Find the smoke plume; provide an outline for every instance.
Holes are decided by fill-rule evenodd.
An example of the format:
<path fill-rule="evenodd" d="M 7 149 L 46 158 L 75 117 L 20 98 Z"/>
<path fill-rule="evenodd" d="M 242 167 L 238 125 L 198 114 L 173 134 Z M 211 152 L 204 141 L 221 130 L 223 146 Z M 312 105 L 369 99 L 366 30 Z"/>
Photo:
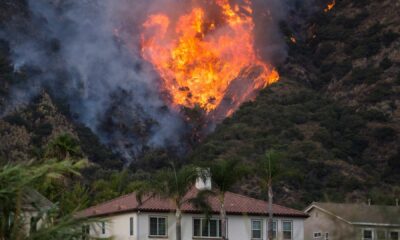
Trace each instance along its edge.
<path fill-rule="evenodd" d="M 24 71 L 30 74 L 27 82 L 13 87 L 7 109 L 3 109 L 3 115 L 22 104 L 27 102 L 44 88 L 50 91 L 55 96 L 66 101 L 70 107 L 71 115 L 78 121 L 92 129 L 104 143 L 108 144 L 128 159 L 133 159 L 148 147 L 185 147 L 183 137 L 188 132 L 188 127 L 179 112 L 170 107 L 167 96 L 160 92 L 160 78 L 151 65 L 142 58 L 140 51 L 140 31 L 143 23 L 148 16 L 161 11 L 177 16 L 195 4 L 205 4 L 211 0 L 115 0 L 28 0 L 29 15 L 23 19 L 15 19 L 7 25 L 6 29 L 0 30 L 0 37 L 9 42 L 15 71 Z M 253 0 L 257 51 L 262 59 L 274 64 L 281 62 L 286 58 L 285 44 L 279 31 L 279 21 L 285 17 L 288 6 L 279 0 Z M 232 0 L 233 3 L 245 0 Z"/>

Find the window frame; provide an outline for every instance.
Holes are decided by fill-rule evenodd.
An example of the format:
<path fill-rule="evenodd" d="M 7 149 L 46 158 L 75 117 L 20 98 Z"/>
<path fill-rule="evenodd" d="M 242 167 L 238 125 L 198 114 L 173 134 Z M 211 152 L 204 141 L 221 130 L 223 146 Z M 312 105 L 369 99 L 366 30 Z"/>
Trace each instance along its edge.
<path fill-rule="evenodd" d="M 263 219 L 251 219 L 251 239 L 254 240 L 258 240 L 263 239 Z M 255 238 L 253 234 L 253 230 L 260 231 L 260 238 Z M 255 222 L 259 222 L 260 224 L 260 229 L 254 229 L 253 227 L 253 223 Z"/>
<path fill-rule="evenodd" d="M 134 217 L 129 217 L 129 234 L 130 236 L 134 236 Z"/>
<path fill-rule="evenodd" d="M 388 231 L 385 229 L 376 229 L 376 237 L 374 237 L 378 240 L 382 240 L 379 238 L 379 236 L 382 232 L 384 235 L 383 237 L 385 237 L 382 239 L 387 240 L 388 238 Z"/>
<path fill-rule="evenodd" d="M 374 232 L 374 229 L 368 228 L 363 228 L 362 230 L 362 234 L 361 239 L 364 240 L 373 240 L 375 239 L 374 234 L 375 236 Z M 370 231 L 371 233 L 371 238 L 365 238 L 364 233 L 365 235 L 365 231 Z"/>
<path fill-rule="evenodd" d="M 282 239 L 285 240 L 293 240 L 293 233 L 294 229 L 293 222 L 292 220 L 282 220 Z M 285 231 L 284 228 L 284 223 L 290 223 L 291 228 L 290 232 L 291 236 L 290 239 L 285 239 L 284 236 Z"/>
<path fill-rule="evenodd" d="M 273 228 L 273 240 L 279 239 L 278 238 L 278 228 L 279 230 L 278 226 L 279 220 L 275 220 L 271 221 L 274 223 L 272 225 L 274 226 L 275 223 L 275 232 Z M 269 221 L 267 218 L 266 223 L 267 238 L 268 240 L 269 228 Z"/>
<path fill-rule="evenodd" d="M 313 239 L 318 239 L 323 237 L 322 232 L 313 232 Z M 319 234 L 319 236 L 316 236 L 316 234 Z"/>
<path fill-rule="evenodd" d="M 102 221 L 101 224 L 101 234 L 104 235 L 106 234 L 106 225 L 105 221 Z"/>
<path fill-rule="evenodd" d="M 218 239 L 222 237 L 221 227 L 222 223 L 218 217 L 213 217 L 208 219 L 203 217 L 192 217 L 192 238 L 196 238 L 213 239 Z M 211 221 L 216 221 L 217 223 L 217 236 L 210 236 L 211 234 L 211 225 L 210 227 Z M 203 222 L 204 220 L 208 220 L 208 236 L 203 236 Z M 195 225 L 194 227 L 195 220 L 199 220 L 200 222 L 200 227 L 199 231 L 200 235 L 199 236 L 195 235 Z"/>
<path fill-rule="evenodd" d="M 156 237 L 168 237 L 168 216 L 162 215 L 149 215 L 148 221 L 149 225 L 149 229 L 148 236 L 153 238 Z M 152 218 L 156 218 L 157 220 L 157 230 L 156 228 L 157 235 L 152 235 L 151 232 L 151 220 Z M 159 219 L 164 219 L 165 221 L 165 235 L 159 235 Z"/>
<path fill-rule="evenodd" d="M 388 237 L 387 235 L 388 239 L 388 240 L 392 240 L 390 235 L 392 234 L 390 233 L 397 233 L 397 239 L 395 240 L 400 240 L 400 230 L 389 230 L 388 233 Z"/>

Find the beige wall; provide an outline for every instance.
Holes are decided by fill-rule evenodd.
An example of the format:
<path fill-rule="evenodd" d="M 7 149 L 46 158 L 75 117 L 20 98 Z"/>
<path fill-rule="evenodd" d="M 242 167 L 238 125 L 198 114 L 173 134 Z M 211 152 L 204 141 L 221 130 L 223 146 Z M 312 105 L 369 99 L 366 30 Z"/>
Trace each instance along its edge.
<path fill-rule="evenodd" d="M 355 238 L 355 232 L 352 226 L 345 222 L 314 207 L 308 214 L 311 216 L 305 220 L 304 224 L 304 228 L 305 240 L 325 240 L 325 234 L 328 233 L 329 235 L 329 240 L 349 240 Z M 322 232 L 322 238 L 314 238 L 314 232 Z"/>
<path fill-rule="evenodd" d="M 374 240 L 381 240 L 377 238 L 377 231 L 384 231 L 387 235 L 391 231 L 400 231 L 400 227 L 398 228 L 392 228 L 376 226 L 368 225 L 352 225 L 348 223 L 322 211 L 316 208 L 314 208 L 307 213 L 311 216 L 304 221 L 304 240 L 325 240 L 325 233 L 329 233 L 329 240 L 362 240 L 362 231 L 365 229 L 371 229 L 373 232 Z M 314 238 L 314 232 L 322 232 L 322 238 Z M 388 235 L 386 239 L 389 239 Z"/>

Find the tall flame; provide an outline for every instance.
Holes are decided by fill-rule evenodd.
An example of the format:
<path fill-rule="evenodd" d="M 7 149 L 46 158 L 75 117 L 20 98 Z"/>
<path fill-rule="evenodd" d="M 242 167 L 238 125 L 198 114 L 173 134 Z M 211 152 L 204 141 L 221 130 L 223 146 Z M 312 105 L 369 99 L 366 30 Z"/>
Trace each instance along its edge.
<path fill-rule="evenodd" d="M 270 64 L 265 63 L 260 60 L 255 52 L 253 31 L 255 26 L 253 20 L 250 0 L 245 0 L 242 4 L 231 5 L 228 0 L 213 0 L 217 6 L 224 21 L 212 19 L 204 7 L 196 6 L 186 13 L 177 18 L 171 17 L 164 13 L 160 13 L 149 16 L 143 25 L 142 42 L 142 54 L 145 59 L 153 64 L 163 80 L 163 88 L 171 95 L 174 106 L 180 106 L 193 107 L 197 104 L 209 113 L 217 109 L 230 90 L 233 95 L 231 89 L 237 78 L 251 78 L 251 81 L 243 81 L 239 88 L 243 88 L 239 92 L 246 96 L 231 96 L 229 97 L 240 99 L 240 103 L 246 100 L 253 92 L 279 80 L 279 75 Z M 225 111 L 227 116 L 237 105 L 233 104 L 230 108 Z"/>
<path fill-rule="evenodd" d="M 336 4 L 336 0 L 331 1 L 333 2 L 327 4 L 326 9 L 325 7 L 324 12 L 328 12 L 332 10 Z"/>

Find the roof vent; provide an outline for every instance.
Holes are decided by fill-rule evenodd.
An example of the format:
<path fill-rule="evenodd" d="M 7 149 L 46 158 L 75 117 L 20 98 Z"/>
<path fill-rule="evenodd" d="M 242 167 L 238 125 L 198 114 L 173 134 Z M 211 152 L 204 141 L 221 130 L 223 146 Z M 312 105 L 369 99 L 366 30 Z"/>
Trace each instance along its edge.
<path fill-rule="evenodd" d="M 198 170 L 197 168 L 198 173 L 198 177 L 196 180 L 195 187 L 199 190 L 210 190 L 212 189 L 211 176 L 210 169 L 203 169 L 199 168 Z"/>

